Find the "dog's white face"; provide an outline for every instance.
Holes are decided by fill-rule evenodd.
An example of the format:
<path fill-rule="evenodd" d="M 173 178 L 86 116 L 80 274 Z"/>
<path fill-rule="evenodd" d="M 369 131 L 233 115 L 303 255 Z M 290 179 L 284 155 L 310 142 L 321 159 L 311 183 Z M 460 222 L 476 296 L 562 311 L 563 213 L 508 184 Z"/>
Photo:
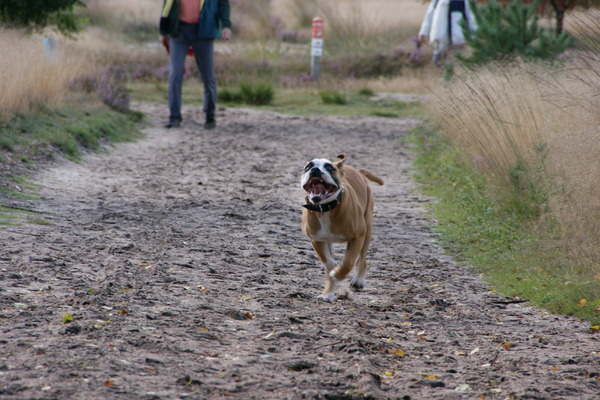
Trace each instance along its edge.
<path fill-rule="evenodd" d="M 344 160 L 333 163 L 326 159 L 314 159 L 308 162 L 303 171 L 301 182 L 301 187 L 305 192 L 307 200 L 311 203 L 317 205 L 326 203 L 335 200 L 341 188 L 341 176 L 342 178 L 341 166 Z"/>

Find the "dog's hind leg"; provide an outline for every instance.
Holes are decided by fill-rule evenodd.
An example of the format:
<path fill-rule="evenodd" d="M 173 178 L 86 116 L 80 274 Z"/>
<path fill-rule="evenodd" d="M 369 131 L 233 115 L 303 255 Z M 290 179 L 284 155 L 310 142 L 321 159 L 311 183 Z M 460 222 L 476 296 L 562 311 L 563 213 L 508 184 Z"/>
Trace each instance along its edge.
<path fill-rule="evenodd" d="M 357 267 L 356 274 L 352 278 L 351 283 L 351 287 L 356 290 L 360 290 L 364 288 L 365 284 L 365 277 L 367 269 L 367 254 L 371 238 L 371 229 L 369 228 L 362 247 L 357 263 Z"/>
<path fill-rule="evenodd" d="M 366 231 L 356 266 L 357 270 L 351 281 L 351 287 L 356 290 L 360 290 L 364 288 L 365 284 L 365 277 L 367 269 L 367 255 L 372 236 L 372 222 L 374 204 L 372 196 L 369 195 L 369 200 L 365 211 Z M 367 191 L 370 193 L 370 190 Z"/>
<path fill-rule="evenodd" d="M 322 293 L 319 297 L 321 299 L 328 302 L 334 302 L 335 298 L 335 280 L 330 276 L 330 272 L 335 268 L 336 264 L 333 258 L 332 254 L 331 243 L 311 241 L 314 249 L 324 266 L 325 270 L 325 287 Z"/>

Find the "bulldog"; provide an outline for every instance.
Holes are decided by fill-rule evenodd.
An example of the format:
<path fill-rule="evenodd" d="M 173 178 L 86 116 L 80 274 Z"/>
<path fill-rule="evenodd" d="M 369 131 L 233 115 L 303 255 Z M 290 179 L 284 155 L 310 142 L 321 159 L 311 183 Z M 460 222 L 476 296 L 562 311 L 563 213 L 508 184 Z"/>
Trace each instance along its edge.
<path fill-rule="evenodd" d="M 315 251 L 325 268 L 325 287 L 319 298 L 334 303 L 336 282 L 344 279 L 356 265 L 356 272 L 351 281 L 352 288 L 359 290 L 364 287 L 367 264 L 366 257 L 372 234 L 372 222 L 374 199 L 368 180 L 384 185 L 381 178 L 364 169 L 355 169 L 345 164 L 345 155 L 338 155 L 339 160 L 335 162 L 320 158 L 308 162 L 303 171 L 301 179 L 301 186 L 306 196 L 306 202 L 303 206 L 301 230 L 310 240 Z M 343 259 L 337 266 L 332 255 L 332 243 L 347 243 Z"/>

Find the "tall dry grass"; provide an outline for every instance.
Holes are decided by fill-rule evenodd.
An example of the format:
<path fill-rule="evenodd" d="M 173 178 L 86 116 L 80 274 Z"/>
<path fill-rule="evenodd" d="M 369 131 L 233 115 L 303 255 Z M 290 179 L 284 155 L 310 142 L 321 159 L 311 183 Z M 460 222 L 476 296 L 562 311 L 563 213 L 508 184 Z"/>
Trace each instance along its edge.
<path fill-rule="evenodd" d="M 19 32 L 0 29 L 0 77 L 0 120 L 5 120 L 15 114 L 28 112 L 41 105 L 57 106 L 63 102 L 69 93 L 69 84 L 84 74 L 89 68 L 85 60 L 76 54 L 68 52 L 59 43 L 54 59 L 48 58 L 44 55 L 41 36 L 29 36 Z"/>
<path fill-rule="evenodd" d="M 357 20 L 356 10 L 358 10 L 363 18 L 358 21 L 361 26 L 367 20 L 377 27 L 384 29 L 402 29 L 406 27 L 419 27 L 428 5 L 428 1 L 412 0 L 371 0 L 367 2 L 363 0 L 337 0 L 333 2 L 329 0 L 278 0 L 272 3 L 272 9 L 275 15 L 282 19 L 290 28 L 304 28 L 309 27 L 314 17 L 325 17 L 324 11 L 335 20 L 332 26 L 325 19 L 325 26 L 326 32 L 333 32 L 333 28 L 342 21 L 349 23 Z"/>
<path fill-rule="evenodd" d="M 128 25 L 135 25 L 150 24 L 157 25 L 161 10 L 162 5 L 162 1 L 154 0 L 86 0 L 83 2 L 87 5 L 86 15 L 89 16 L 93 24 L 116 28 Z"/>
<path fill-rule="evenodd" d="M 580 279 L 595 279 L 600 273 L 597 266 L 600 259 L 600 188 L 596 182 L 600 174 L 600 95 L 600 54 L 588 50 L 576 50 L 567 55 L 569 61 L 565 66 L 555 67 L 518 61 L 510 65 L 504 64 L 493 65 L 471 73 L 459 73 L 457 79 L 433 89 L 431 108 L 436 121 L 442 131 L 456 142 L 464 151 L 466 159 L 489 176 L 496 187 L 514 190 L 514 186 L 525 182 L 528 188 L 544 195 L 536 200 L 546 202 L 548 211 L 540 221 L 540 229 L 558 231 L 560 240 L 550 242 L 564 256 L 564 260 L 556 260 L 557 264 L 568 265 Z M 516 172 L 520 182 L 515 182 Z"/>
<path fill-rule="evenodd" d="M 410 38 L 416 36 L 426 9 L 423 4 L 412 0 L 405 0 L 393 2 L 383 0 L 370 2 L 351 0 L 334 1 L 318 1 L 318 11 L 323 19 L 325 27 L 324 50 L 331 55 L 346 54 L 389 52 L 406 45 L 411 46 Z"/>
<path fill-rule="evenodd" d="M 509 67 L 505 64 L 487 66 L 474 73 L 467 71 L 457 74 L 453 81 L 433 89 L 431 107 L 437 120 L 445 133 L 457 141 L 466 153 L 470 155 L 477 166 L 502 175 L 516 165 L 518 161 L 530 160 L 544 141 L 543 134 L 549 122 L 548 117 L 556 113 L 557 108 L 554 104 L 544 101 L 552 85 L 547 85 L 534 77 L 542 75 L 544 69 L 521 62 L 517 62 Z"/>

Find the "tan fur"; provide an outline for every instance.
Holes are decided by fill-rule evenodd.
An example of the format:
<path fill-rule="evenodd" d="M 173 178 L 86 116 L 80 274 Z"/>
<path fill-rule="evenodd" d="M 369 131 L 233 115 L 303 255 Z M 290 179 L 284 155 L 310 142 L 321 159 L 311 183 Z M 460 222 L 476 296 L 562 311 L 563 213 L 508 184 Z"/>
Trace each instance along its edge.
<path fill-rule="evenodd" d="M 357 272 L 352 284 L 356 288 L 360 289 L 364 284 L 363 280 L 367 266 L 366 257 L 372 234 L 372 222 L 374 203 L 374 198 L 368 180 L 384 185 L 383 180 L 365 169 L 357 170 L 344 164 L 345 157 L 339 156 L 341 160 L 333 164 L 336 168 L 336 173 L 341 179 L 341 185 L 345 189 L 340 204 L 334 210 L 324 213 L 316 212 L 305 209 L 303 210 L 301 230 L 309 238 L 317 255 L 325 266 L 325 287 L 321 295 L 324 300 L 333 301 L 336 281 L 343 280 L 356 264 Z M 343 243 L 347 242 L 346 250 L 342 261 L 335 267 L 331 253 L 331 243 Z"/>

